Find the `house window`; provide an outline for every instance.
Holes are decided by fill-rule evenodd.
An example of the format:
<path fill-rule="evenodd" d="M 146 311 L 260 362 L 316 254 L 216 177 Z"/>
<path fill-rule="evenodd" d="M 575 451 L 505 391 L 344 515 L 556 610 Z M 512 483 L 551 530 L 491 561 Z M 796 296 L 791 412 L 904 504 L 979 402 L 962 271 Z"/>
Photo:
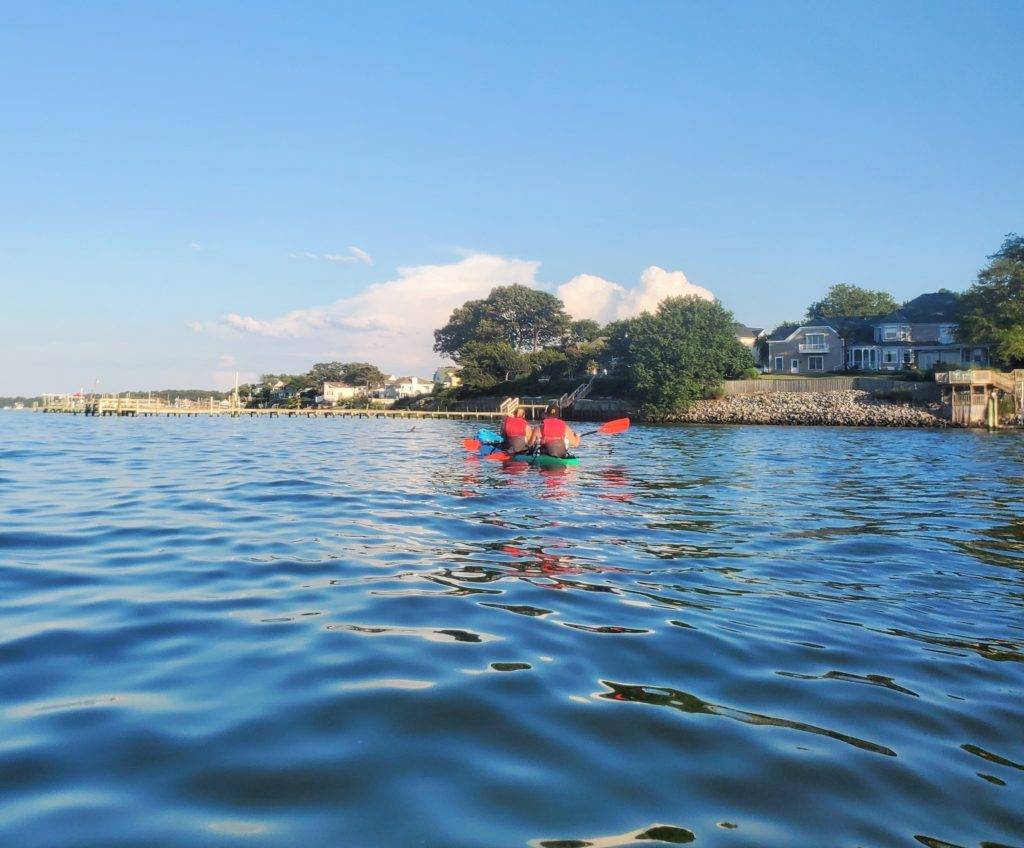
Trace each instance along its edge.
<path fill-rule="evenodd" d="M 775 361 L 774 370 L 777 372 L 782 372 L 784 369 L 784 356 L 776 356 Z"/>
<path fill-rule="evenodd" d="M 897 340 L 897 328 L 895 327 L 888 326 L 883 328 L 883 340 L 890 341 Z"/>
<path fill-rule="evenodd" d="M 824 356 L 810 356 L 808 359 L 808 371 L 824 371 Z"/>
<path fill-rule="evenodd" d="M 885 351 L 884 356 L 884 362 L 887 364 L 893 364 L 896 360 L 894 351 Z"/>
<path fill-rule="evenodd" d="M 853 363 L 854 367 L 860 368 L 863 363 L 863 350 L 858 348 L 853 350 Z"/>
<path fill-rule="evenodd" d="M 825 335 L 818 333 L 809 333 L 805 335 L 805 342 L 808 347 L 823 347 L 825 343 Z"/>

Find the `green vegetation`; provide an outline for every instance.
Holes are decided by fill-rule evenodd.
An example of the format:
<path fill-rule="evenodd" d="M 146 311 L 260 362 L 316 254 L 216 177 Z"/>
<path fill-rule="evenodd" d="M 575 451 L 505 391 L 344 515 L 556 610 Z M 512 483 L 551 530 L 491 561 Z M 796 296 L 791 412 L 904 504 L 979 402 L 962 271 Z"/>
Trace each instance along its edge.
<path fill-rule="evenodd" d="M 718 303 L 692 297 L 666 299 L 655 313 L 602 326 L 592 320 L 570 321 L 559 298 L 519 286 L 495 288 L 485 300 L 472 301 L 455 310 L 447 324 L 435 332 L 436 350 L 455 359 L 461 367 L 462 387 L 443 396 L 444 401 L 470 397 L 483 393 L 556 396 L 574 388 L 590 376 L 610 373 L 612 377 L 602 377 L 600 391 L 639 400 L 649 418 L 666 418 L 682 410 L 693 401 L 713 393 L 725 379 L 757 374 L 751 354 L 734 336 L 732 315 Z"/>
<path fill-rule="evenodd" d="M 1024 238 L 1013 233 L 1007 235 L 999 251 L 989 257 L 990 263 L 979 272 L 977 280 L 962 298 L 963 315 L 958 330 L 959 340 L 971 344 L 991 343 L 992 363 L 998 367 L 1011 368 L 1024 366 Z"/>
<path fill-rule="evenodd" d="M 460 377 L 467 391 L 479 391 L 510 380 L 522 372 L 530 373 L 551 365 L 553 361 L 535 358 L 551 348 L 600 331 L 596 322 L 571 322 L 561 301 L 551 294 L 516 284 L 494 288 L 485 299 L 469 301 L 456 309 L 445 326 L 435 331 L 435 351 L 452 358 L 460 367 Z"/>
<path fill-rule="evenodd" d="M 850 284 L 837 284 L 830 287 L 826 295 L 822 300 L 814 302 L 808 307 L 807 318 L 813 322 L 835 317 L 854 317 L 884 315 L 897 310 L 899 305 L 893 296 L 886 292 L 870 290 Z"/>
<path fill-rule="evenodd" d="M 286 407 L 297 407 L 311 403 L 313 398 L 321 392 L 324 382 L 338 382 L 370 389 L 378 388 L 386 382 L 387 376 L 376 366 L 363 362 L 325 362 L 315 364 L 304 374 L 270 373 L 262 374 L 258 383 L 241 386 L 239 392 L 242 402 L 259 406 L 280 405 Z"/>
<path fill-rule="evenodd" d="M 755 366 L 750 352 L 733 334 L 733 316 L 721 304 L 691 296 L 668 298 L 660 304 L 655 314 L 646 313 L 631 321 L 628 336 L 628 368 L 633 377 L 644 415 L 652 419 L 666 418 L 684 409 L 696 400 L 713 395 L 719 390 L 724 379 L 736 379 Z"/>
<path fill-rule="evenodd" d="M 31 406 L 33 402 L 42 402 L 42 396 L 29 397 L 23 396 L 4 396 L 0 398 L 0 408 L 10 408 L 19 403 L 23 404 L 27 407 Z"/>

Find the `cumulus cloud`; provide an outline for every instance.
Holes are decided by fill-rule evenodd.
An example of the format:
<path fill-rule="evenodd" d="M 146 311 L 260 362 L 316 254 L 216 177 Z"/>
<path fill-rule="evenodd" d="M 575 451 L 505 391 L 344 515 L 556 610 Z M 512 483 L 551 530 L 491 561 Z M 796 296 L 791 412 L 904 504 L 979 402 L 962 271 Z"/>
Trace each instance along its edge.
<path fill-rule="evenodd" d="M 190 321 L 186 322 L 186 326 L 191 330 L 196 333 L 202 332 L 204 328 L 202 323 L 198 321 Z"/>
<path fill-rule="evenodd" d="M 642 272 L 638 285 L 630 288 L 594 275 L 583 274 L 575 277 L 557 288 L 557 293 L 566 305 L 567 311 L 577 318 L 591 318 L 602 323 L 635 316 L 645 311 L 654 311 L 662 300 L 668 297 L 693 295 L 709 300 L 715 299 L 713 293 L 707 289 L 689 282 L 682 271 L 667 271 L 657 266 L 650 266 Z"/>
<path fill-rule="evenodd" d="M 412 368 L 430 361 L 434 330 L 445 323 L 453 310 L 467 300 L 484 297 L 495 286 L 517 283 L 534 286 L 539 263 L 476 253 L 449 264 L 425 265 L 399 268 L 395 279 L 374 284 L 358 295 L 341 299 L 329 305 L 294 310 L 278 317 L 264 318 L 236 313 L 226 314 L 221 324 L 244 334 L 278 340 L 292 340 L 305 346 L 315 342 L 316 351 L 328 347 L 339 354 L 381 362 L 385 367 Z"/>
<path fill-rule="evenodd" d="M 453 263 L 398 268 L 395 278 L 372 285 L 360 293 L 326 305 L 297 309 L 278 316 L 265 317 L 236 312 L 225 315 L 219 322 L 202 326 L 215 335 L 248 337 L 253 345 L 263 340 L 263 358 L 315 361 L 315 357 L 348 358 L 370 361 L 392 370 L 426 369 L 433 360 L 433 330 L 444 325 L 454 309 L 468 300 L 485 297 L 493 287 L 518 283 L 544 289 L 537 281 L 538 262 L 480 253 L 464 253 Z M 574 318 L 593 318 L 603 323 L 653 310 L 666 297 L 688 294 L 712 300 L 712 292 L 690 283 L 682 272 L 649 266 L 632 288 L 594 275 L 578 275 L 555 289 Z"/>

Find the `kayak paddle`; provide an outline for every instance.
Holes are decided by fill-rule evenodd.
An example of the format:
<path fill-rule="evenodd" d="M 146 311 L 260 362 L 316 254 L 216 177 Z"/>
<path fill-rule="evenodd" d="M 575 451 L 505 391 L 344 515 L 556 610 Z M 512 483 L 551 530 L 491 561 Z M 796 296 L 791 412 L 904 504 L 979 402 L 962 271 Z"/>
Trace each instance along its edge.
<path fill-rule="evenodd" d="M 629 429 L 631 423 L 629 418 L 623 418 L 610 421 L 593 430 L 588 431 L 578 434 L 580 437 L 597 433 L 604 434 L 616 434 L 624 432 Z"/>

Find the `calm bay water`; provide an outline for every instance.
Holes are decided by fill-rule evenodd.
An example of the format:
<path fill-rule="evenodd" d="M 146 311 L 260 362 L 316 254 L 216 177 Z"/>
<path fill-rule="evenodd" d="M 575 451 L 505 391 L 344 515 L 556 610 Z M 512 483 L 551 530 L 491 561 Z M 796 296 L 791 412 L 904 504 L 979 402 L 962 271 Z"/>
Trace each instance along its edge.
<path fill-rule="evenodd" d="M 452 422 L 109 420 L 3 413 L 0 424 L 0 846 L 657 846 L 993 846 L 1024 845 L 1024 438 L 1014 434 L 784 428 L 635 428 L 621 437 L 588 439 L 582 467 L 566 472 L 513 470 L 467 457 L 456 442 L 472 428 Z"/>

